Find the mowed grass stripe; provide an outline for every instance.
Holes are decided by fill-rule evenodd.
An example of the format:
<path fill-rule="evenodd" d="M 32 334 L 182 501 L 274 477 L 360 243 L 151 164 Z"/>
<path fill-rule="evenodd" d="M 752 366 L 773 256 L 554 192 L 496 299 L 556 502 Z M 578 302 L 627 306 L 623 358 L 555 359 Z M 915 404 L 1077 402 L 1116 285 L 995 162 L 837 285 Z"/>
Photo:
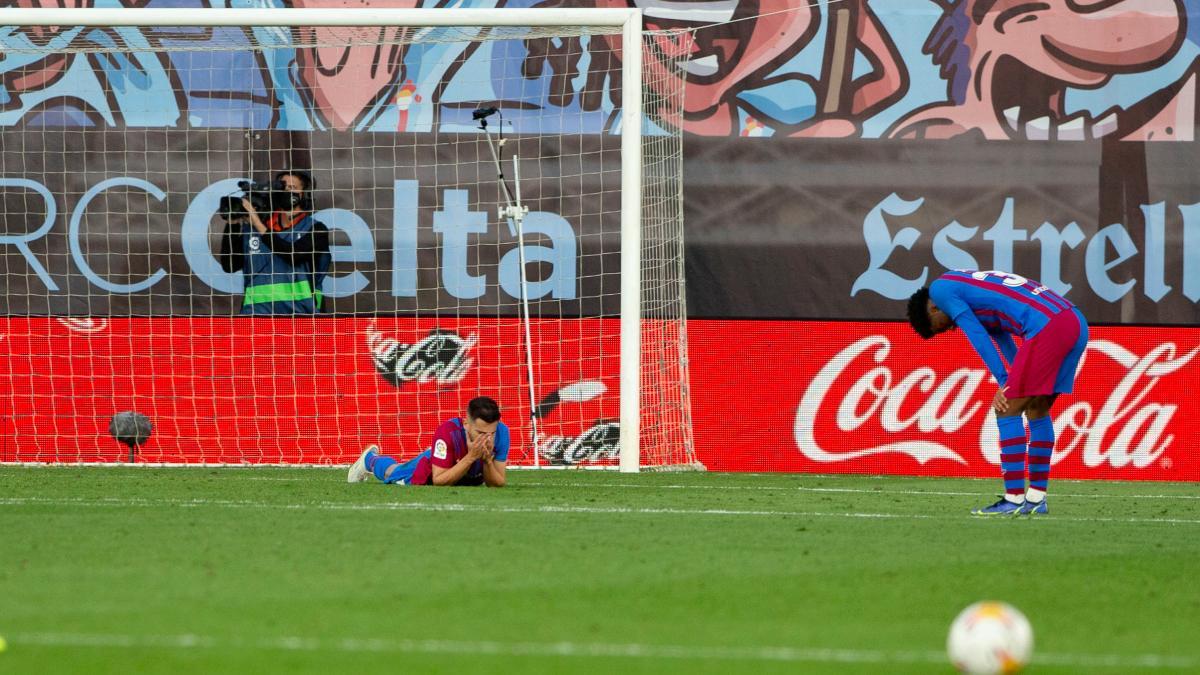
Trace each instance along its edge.
<path fill-rule="evenodd" d="M 922 496 L 959 496 L 976 497 L 986 494 L 988 490 L 972 491 L 913 490 L 814 487 L 796 486 L 758 486 L 738 485 L 730 486 L 674 484 L 594 482 L 554 482 L 520 481 L 520 487 L 562 487 L 596 489 L 692 490 L 743 491 L 788 492 L 804 492 L 838 494 L 876 494 Z M 1172 494 L 1122 494 L 1119 498 L 1154 500 L 1200 500 L 1200 495 Z M 240 480 L 276 482 L 303 482 L 312 481 L 313 477 L 280 477 L 236 475 L 232 479 Z M 1084 494 L 1053 491 L 1051 495 L 1055 499 L 1113 499 L 1113 494 Z M 885 482 L 888 477 L 881 477 Z"/>
<path fill-rule="evenodd" d="M 800 517 L 911 520 L 947 520 L 960 521 L 968 517 L 977 520 L 1012 520 L 1016 517 L 979 518 L 962 514 L 911 514 L 872 512 L 834 512 L 795 510 L 697 509 L 675 508 L 576 506 L 567 505 L 515 506 L 463 503 L 399 502 L 353 503 L 321 501 L 283 503 L 248 500 L 229 500 L 194 498 L 79 498 L 11 497 L 0 499 L 0 506 L 115 507 L 140 507 L 229 508 L 344 511 L 394 511 L 479 512 L 537 514 L 665 515 L 769 517 Z M 1181 525 L 1200 525 L 1200 519 L 1174 518 L 1059 516 L 1041 516 L 1022 520 L 1042 522 L 1113 523 Z"/>
<path fill-rule="evenodd" d="M 661 473 L 648 472 L 632 477 L 612 471 L 583 471 L 539 470 L 532 467 L 509 467 L 515 470 L 510 476 L 511 485 L 524 488 L 554 488 L 707 491 L 735 492 L 744 491 L 917 496 L 987 497 L 997 490 L 999 478 L 960 478 L 841 474 Z M 347 467 L 307 466 L 216 466 L 94 465 L 0 464 L 0 470 L 6 468 L 56 472 L 81 469 L 100 472 L 120 472 L 128 476 L 158 472 L 189 472 L 207 479 L 261 482 L 327 483 L 341 484 Z M 1060 479 L 1052 479 L 1051 498 L 1056 499 L 1123 499 L 1200 501 L 1200 484 Z M 980 486 L 979 490 L 902 489 L 887 487 L 858 488 L 799 485 L 715 485 L 702 483 L 714 478 L 751 482 L 869 482 L 883 484 L 922 483 L 966 483 Z M 1185 491 L 1180 494 L 1147 491 L 1153 486 L 1165 486 Z M 663 479 L 689 479 L 696 482 L 661 483 Z M 1086 493 L 1076 490 L 1087 487 L 1094 488 L 1096 492 Z M 577 478 L 581 473 L 594 480 L 581 481 Z M 264 475 L 268 473 L 294 473 L 290 476 Z M 1069 485 L 1076 491 L 1059 491 Z"/>
<path fill-rule="evenodd" d="M 961 496 L 976 497 L 987 494 L 987 490 L 970 492 L 965 491 L 913 490 L 854 488 L 837 488 L 794 486 L 724 486 L 706 485 L 615 483 L 560 483 L 522 482 L 521 486 L 538 487 L 550 487 L 640 489 L 687 490 L 754 491 L 783 492 L 802 492 L 840 494 L 875 494 L 921 496 Z M 1128 499 L 1200 500 L 1200 495 L 1140 494 L 1121 494 L 1119 498 Z M 1055 491 L 1050 493 L 1051 498 L 1088 499 L 1096 498 L 1111 499 L 1118 497 L 1111 494 L 1088 494 L 1062 493 Z M 311 480 L 294 478 L 245 477 L 250 480 Z"/>
<path fill-rule="evenodd" d="M 18 633 L 11 636 L 10 645 L 15 649 L 28 645 L 71 647 L 163 648 L 168 649 L 245 649 L 299 651 L 332 651 L 386 653 L 415 653 L 471 655 L 600 658 L 612 657 L 661 659 L 838 663 L 945 663 L 946 655 L 939 651 L 897 651 L 811 647 L 666 645 L 632 643 L 524 642 L 440 640 L 285 637 L 252 639 L 219 637 L 191 634 L 159 635 L 49 633 Z M 1123 655 L 1109 654 L 1049 654 L 1035 654 L 1033 662 L 1061 666 L 1113 668 L 1191 669 L 1200 667 L 1200 659 L 1152 654 Z"/>

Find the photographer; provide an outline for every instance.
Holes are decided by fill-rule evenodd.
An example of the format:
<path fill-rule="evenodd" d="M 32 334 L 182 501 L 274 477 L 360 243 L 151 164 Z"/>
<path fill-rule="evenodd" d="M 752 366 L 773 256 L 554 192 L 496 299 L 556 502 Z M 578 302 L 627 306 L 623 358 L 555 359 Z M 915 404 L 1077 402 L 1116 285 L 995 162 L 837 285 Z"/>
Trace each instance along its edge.
<path fill-rule="evenodd" d="M 313 186 L 312 177 L 305 171 L 290 170 L 278 173 L 267 190 L 251 183 L 244 186 L 245 196 L 241 198 L 226 197 L 221 200 L 221 216 L 227 223 L 218 260 L 226 272 L 243 271 L 245 283 L 245 293 L 240 314 L 248 315 L 290 315 L 319 313 L 322 305 L 320 286 L 330 267 L 330 232 L 325 225 L 313 219 L 310 192 Z"/>

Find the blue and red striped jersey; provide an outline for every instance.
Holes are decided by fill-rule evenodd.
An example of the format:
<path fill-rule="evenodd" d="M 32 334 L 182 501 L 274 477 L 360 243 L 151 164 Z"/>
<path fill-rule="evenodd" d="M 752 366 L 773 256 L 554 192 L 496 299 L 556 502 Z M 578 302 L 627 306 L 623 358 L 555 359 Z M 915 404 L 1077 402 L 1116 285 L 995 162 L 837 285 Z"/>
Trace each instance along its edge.
<path fill-rule="evenodd" d="M 1016 335 L 1027 341 L 1042 330 L 1053 316 L 1060 312 L 1073 310 L 1074 305 L 1044 285 L 1021 276 L 1001 271 L 954 270 L 944 274 L 929 286 L 930 298 L 936 306 L 948 315 L 965 334 L 1002 387 L 1006 381 L 1006 371 L 992 343 L 994 338 L 1010 363 L 1016 350 L 1011 336 Z"/>

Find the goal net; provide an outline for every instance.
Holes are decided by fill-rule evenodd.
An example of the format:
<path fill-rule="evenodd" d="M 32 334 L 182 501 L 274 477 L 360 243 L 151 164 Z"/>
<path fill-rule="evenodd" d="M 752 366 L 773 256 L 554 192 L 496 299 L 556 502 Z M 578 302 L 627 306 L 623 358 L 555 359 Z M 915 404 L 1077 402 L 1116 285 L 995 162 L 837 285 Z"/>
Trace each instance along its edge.
<path fill-rule="evenodd" d="M 669 34 L 643 35 L 633 10 L 0 10 L 0 352 L 0 462 L 346 464 L 370 442 L 403 459 L 423 451 L 440 421 L 464 414 L 476 395 L 495 397 L 513 434 L 509 465 L 696 469 L 690 430 L 682 239 L 681 138 L 675 121 L 683 86 L 654 56 L 683 38 Z"/>

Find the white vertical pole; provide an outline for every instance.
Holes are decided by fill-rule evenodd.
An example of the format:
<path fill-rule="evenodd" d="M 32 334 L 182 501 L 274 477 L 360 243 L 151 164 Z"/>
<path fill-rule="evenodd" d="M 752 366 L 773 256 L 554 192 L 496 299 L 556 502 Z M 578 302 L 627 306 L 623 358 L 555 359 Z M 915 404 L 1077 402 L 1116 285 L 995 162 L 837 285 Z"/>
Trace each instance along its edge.
<path fill-rule="evenodd" d="M 642 18 L 639 10 L 628 17 L 623 27 L 622 46 L 622 89 L 621 150 L 622 178 L 621 228 L 620 373 L 620 447 L 619 470 L 624 473 L 638 472 L 640 468 L 640 408 L 641 306 L 641 259 L 642 195 L 641 190 L 642 150 Z"/>
<path fill-rule="evenodd" d="M 528 292 L 523 221 L 528 210 L 523 204 L 521 196 L 519 165 L 519 156 L 515 153 L 512 158 L 515 196 L 515 202 L 512 206 L 511 216 L 517 229 L 520 272 L 521 295 L 529 401 L 530 411 L 535 411 L 537 404 L 532 354 L 531 321 Z M 531 414 L 532 448 L 535 467 L 540 467 L 539 438 L 537 417 Z"/>

